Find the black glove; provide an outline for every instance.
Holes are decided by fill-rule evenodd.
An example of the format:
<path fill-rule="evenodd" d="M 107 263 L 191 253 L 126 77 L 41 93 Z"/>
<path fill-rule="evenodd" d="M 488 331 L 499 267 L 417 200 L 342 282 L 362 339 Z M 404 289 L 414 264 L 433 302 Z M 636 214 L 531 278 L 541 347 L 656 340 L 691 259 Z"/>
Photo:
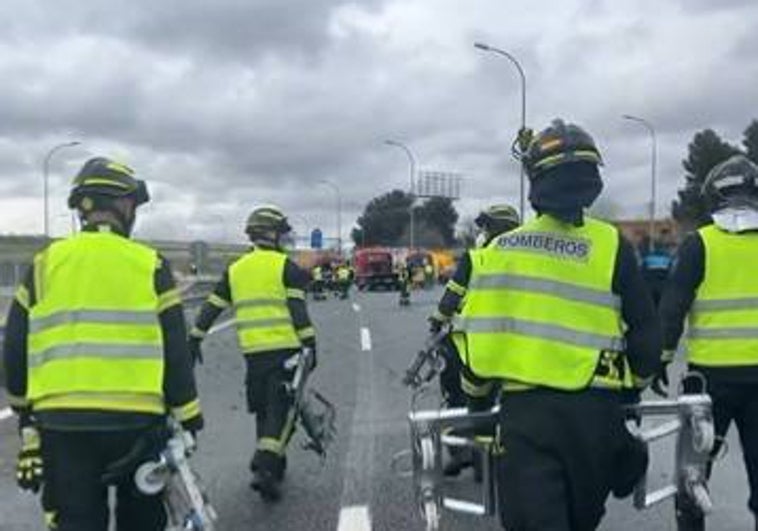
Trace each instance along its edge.
<path fill-rule="evenodd" d="M 199 432 L 203 429 L 204 425 L 204 419 L 202 415 L 200 415 L 188 420 L 180 423 L 183 430 L 187 432 L 191 435 L 196 446 L 197 446 Z"/>
<path fill-rule="evenodd" d="M 668 396 L 668 391 L 669 381 L 667 371 L 668 364 L 663 364 L 660 369 L 658 374 L 654 378 L 651 388 L 655 394 L 664 398 Z"/>
<path fill-rule="evenodd" d="M 16 471 L 16 477 L 18 486 L 23 490 L 31 491 L 37 493 L 42 485 L 43 477 L 43 463 L 40 448 L 40 436 L 38 430 L 32 427 L 26 427 L 22 429 L 22 447 L 18 455 Z"/>
<path fill-rule="evenodd" d="M 202 351 L 201 347 L 202 339 L 192 336 L 188 337 L 188 346 L 189 350 L 192 360 L 194 366 L 198 364 L 203 364 L 203 358 Z"/>
<path fill-rule="evenodd" d="M 429 325 L 429 331 L 431 335 L 437 335 L 442 329 L 446 322 L 435 315 L 433 315 L 429 317 L 428 316 L 427 321 Z"/>
<path fill-rule="evenodd" d="M 310 348 L 312 353 L 311 358 L 311 365 L 310 370 L 311 372 L 317 368 L 318 362 L 317 353 L 315 345 L 311 347 Z"/>
<path fill-rule="evenodd" d="M 635 410 L 630 407 L 638 404 L 641 400 L 641 389 L 623 389 L 620 394 L 621 400 L 621 404 L 624 410 L 624 420 L 633 420 L 638 427 L 641 425 L 642 419 L 641 415 Z"/>

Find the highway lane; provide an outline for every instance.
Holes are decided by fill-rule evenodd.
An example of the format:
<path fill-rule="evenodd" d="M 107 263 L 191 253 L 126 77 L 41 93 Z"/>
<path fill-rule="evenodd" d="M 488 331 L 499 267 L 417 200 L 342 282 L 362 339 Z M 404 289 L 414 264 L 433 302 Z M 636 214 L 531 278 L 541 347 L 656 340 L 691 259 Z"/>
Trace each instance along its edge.
<path fill-rule="evenodd" d="M 349 301 L 330 300 L 309 303 L 319 336 L 319 366 L 312 381 L 338 408 L 338 437 L 323 465 L 314 454 L 300 449 L 301 435 L 296 435 L 289 453 L 289 466 L 282 504 L 264 504 L 249 487 L 248 463 L 254 447 L 254 424 L 244 404 L 244 364 L 236 349 L 233 328 L 223 328 L 204 342 L 205 364 L 197 368 L 198 380 L 207 423 L 195 462 L 221 518 L 220 530 L 267 530 L 282 529 L 332 531 L 397 530 L 420 530 L 424 528 L 416 513 L 410 480 L 399 477 L 389 468 L 393 455 L 409 446 L 406 418 L 410 396 L 400 383 L 401 373 L 422 343 L 426 328 L 426 321 L 441 291 L 414 292 L 413 303 L 409 308 L 398 308 L 396 293 L 354 293 Z M 12 472 L 17 446 L 13 420 L 0 421 L 0 531 L 41 530 L 38 507 L 33 497 L 16 491 Z M 747 486 L 736 439 L 731 433 L 731 454 L 716 467 L 712 484 L 716 508 L 710 529 L 733 531 L 749 529 L 749 515 L 746 508 Z M 670 502 L 640 514 L 627 501 L 609 501 L 607 516 L 601 528 L 608 531 L 674 530 Z M 495 522 L 445 512 L 442 525 L 444 530 L 500 529 Z M 668 447 L 663 444 L 654 454 L 650 477 L 661 482 Z M 463 495 L 472 495 L 471 472 L 449 484 Z M 424 403 L 430 407 L 438 404 L 438 396 L 429 396 Z M 4 403 L 0 393 L 0 411 Z"/>

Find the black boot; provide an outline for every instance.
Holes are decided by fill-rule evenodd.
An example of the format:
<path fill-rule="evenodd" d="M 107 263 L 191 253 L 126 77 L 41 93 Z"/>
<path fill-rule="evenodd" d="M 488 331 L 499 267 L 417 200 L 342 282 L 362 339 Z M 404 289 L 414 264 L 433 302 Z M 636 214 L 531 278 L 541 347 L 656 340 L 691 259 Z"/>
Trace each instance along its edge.
<path fill-rule="evenodd" d="M 675 504 L 677 527 L 677 531 L 705 531 L 705 518 L 702 512 L 690 500 L 677 498 Z"/>
<path fill-rule="evenodd" d="M 263 500 L 267 502 L 275 502 L 281 500 L 281 491 L 279 487 L 279 481 L 275 478 L 273 474 L 265 470 L 258 470 L 253 473 L 253 478 L 250 485 L 252 489 L 258 492 Z"/>

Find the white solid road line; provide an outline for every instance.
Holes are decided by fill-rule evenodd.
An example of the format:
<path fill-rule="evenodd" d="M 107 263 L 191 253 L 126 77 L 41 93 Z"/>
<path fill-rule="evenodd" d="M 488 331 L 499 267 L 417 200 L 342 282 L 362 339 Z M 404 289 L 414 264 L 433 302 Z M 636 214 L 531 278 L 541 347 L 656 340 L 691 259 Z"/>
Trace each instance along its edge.
<path fill-rule="evenodd" d="M 353 302 L 352 307 L 355 312 L 359 312 L 361 308 L 359 304 Z"/>
<path fill-rule="evenodd" d="M 234 325 L 235 321 L 234 319 L 230 319 L 228 320 L 223 322 L 215 326 L 214 326 L 209 330 L 208 335 L 210 335 L 223 330 L 230 327 Z"/>
<path fill-rule="evenodd" d="M 12 417 L 13 413 L 11 409 L 6 407 L 7 408 L 0 409 L 0 421 L 5 420 Z"/>
<path fill-rule="evenodd" d="M 368 506 L 352 506 L 341 509 L 337 531 L 371 531 L 371 522 Z"/>
<path fill-rule="evenodd" d="M 372 348 L 370 330 L 366 327 L 361 327 L 360 331 L 361 343 L 361 351 L 370 351 Z"/>

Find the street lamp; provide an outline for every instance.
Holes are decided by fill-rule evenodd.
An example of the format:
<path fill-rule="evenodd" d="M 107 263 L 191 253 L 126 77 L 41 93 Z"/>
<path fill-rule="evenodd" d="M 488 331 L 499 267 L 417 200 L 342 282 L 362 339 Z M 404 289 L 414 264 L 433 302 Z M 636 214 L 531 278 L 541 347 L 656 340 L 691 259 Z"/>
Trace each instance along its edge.
<path fill-rule="evenodd" d="M 655 130 L 652 124 L 643 118 L 626 114 L 621 118 L 636 122 L 644 126 L 650 134 L 651 142 L 651 198 L 649 218 L 649 252 L 654 251 L 655 226 L 656 204 L 656 192 L 657 188 L 656 177 L 657 149 L 657 140 Z"/>
<path fill-rule="evenodd" d="M 304 229 L 302 233 L 297 230 L 293 228 L 292 231 L 294 235 L 295 247 L 297 247 L 297 239 L 299 238 L 307 240 L 310 226 L 310 223 L 301 215 L 291 212 L 288 214 L 288 218 L 296 220 L 301 224 Z"/>
<path fill-rule="evenodd" d="M 337 202 L 336 201 L 337 209 L 337 233 L 338 249 L 338 253 L 341 258 L 342 254 L 342 248 L 341 225 L 341 208 L 342 202 L 341 193 L 339 187 L 331 181 L 324 179 L 322 179 L 317 182 L 324 184 L 333 189 L 335 193 Z"/>
<path fill-rule="evenodd" d="M 506 58 L 515 66 L 519 74 L 521 81 L 521 131 L 524 131 L 526 127 L 526 77 L 523 68 L 515 57 L 507 51 L 479 42 L 475 42 L 474 47 L 483 51 L 490 52 Z M 525 213 L 525 178 L 524 165 L 522 161 L 520 172 L 520 216 L 523 223 Z"/>
<path fill-rule="evenodd" d="M 44 206 L 44 233 L 46 238 L 50 238 L 49 225 L 49 167 L 51 158 L 56 152 L 65 148 L 77 146 L 82 143 L 79 141 L 71 141 L 53 146 L 47 153 L 43 161 L 43 184 Z"/>
<path fill-rule="evenodd" d="M 412 152 L 408 146 L 401 142 L 389 139 L 384 142 L 387 145 L 397 147 L 403 150 L 406 154 L 409 160 L 410 168 L 409 178 L 410 180 L 410 187 L 409 192 L 411 200 L 410 210 L 409 241 L 410 249 L 413 250 L 415 246 L 414 210 L 413 205 L 415 198 L 415 188 L 414 184 L 415 176 L 416 160 Z"/>

